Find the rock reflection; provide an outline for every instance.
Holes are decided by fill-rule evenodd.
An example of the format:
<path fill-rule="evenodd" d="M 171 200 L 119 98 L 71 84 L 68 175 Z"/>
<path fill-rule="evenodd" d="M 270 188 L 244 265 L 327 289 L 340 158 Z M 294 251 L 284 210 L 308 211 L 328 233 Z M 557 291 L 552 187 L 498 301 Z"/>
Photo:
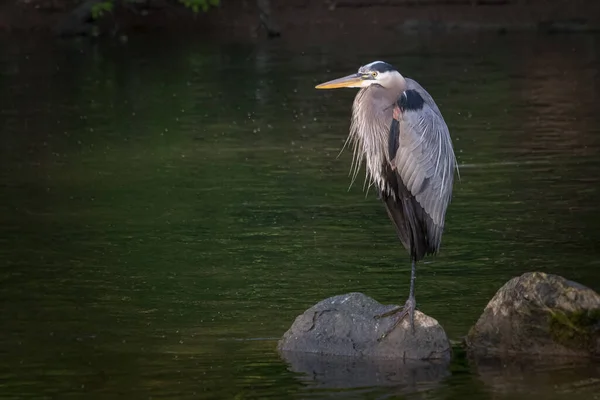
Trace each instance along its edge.
<path fill-rule="evenodd" d="M 322 355 L 310 353 L 290 352 L 280 352 L 281 357 L 290 365 L 290 370 L 303 375 L 299 379 L 304 383 L 313 387 L 325 389 L 347 389 L 363 387 L 384 386 L 401 386 L 409 392 L 430 389 L 445 378 L 450 376 L 449 361 L 386 360 L 370 359 L 360 359 L 349 357 Z"/>
<path fill-rule="evenodd" d="M 581 398 L 583 399 L 596 398 L 590 395 L 600 393 L 600 360 L 581 360 L 558 357 L 533 357 L 515 356 L 500 358 L 472 358 L 471 362 L 483 383 L 495 392 L 509 394 L 522 394 L 526 393 L 540 395 L 544 395 L 546 399 L 557 395 L 562 398 L 566 394 L 574 395 L 573 399 Z"/>

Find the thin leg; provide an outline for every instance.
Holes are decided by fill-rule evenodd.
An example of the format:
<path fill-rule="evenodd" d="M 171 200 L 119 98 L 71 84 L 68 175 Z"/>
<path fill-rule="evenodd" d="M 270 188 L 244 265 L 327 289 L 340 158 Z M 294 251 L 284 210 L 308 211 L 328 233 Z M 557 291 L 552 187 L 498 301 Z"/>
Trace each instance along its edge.
<path fill-rule="evenodd" d="M 411 269 L 411 275 L 409 295 L 408 299 L 403 307 L 399 307 L 383 314 L 376 316 L 377 319 L 388 317 L 393 315 L 398 314 L 397 318 L 392 327 L 387 330 L 382 336 L 379 340 L 384 339 L 390 333 L 408 316 L 411 329 L 414 334 L 414 312 L 416 308 L 416 302 L 414 294 L 414 287 L 416 276 L 416 263 L 413 259 Z"/>
<path fill-rule="evenodd" d="M 414 298 L 415 300 L 414 293 L 414 288 L 416 276 L 416 263 L 413 259 L 411 267 L 411 276 L 409 294 L 409 299 L 412 299 L 414 304 L 415 303 Z M 411 318 L 411 325 L 414 325 L 414 309 Z"/>

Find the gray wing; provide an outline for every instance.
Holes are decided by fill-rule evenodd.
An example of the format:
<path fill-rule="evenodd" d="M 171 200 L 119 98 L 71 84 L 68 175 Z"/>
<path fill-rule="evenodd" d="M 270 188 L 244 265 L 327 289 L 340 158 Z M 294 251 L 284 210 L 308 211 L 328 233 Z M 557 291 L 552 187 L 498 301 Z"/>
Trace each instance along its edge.
<path fill-rule="evenodd" d="M 451 200 L 456 161 L 448 128 L 437 106 L 429 94 L 419 84 L 418 88 L 413 86 L 412 89 L 417 90 L 424 100 L 423 107 L 417 110 L 408 109 L 401 113 L 399 124 L 396 155 L 391 161 L 403 183 L 431 219 L 427 224 L 427 234 L 430 242 L 436 249 L 440 246 L 446 210 Z"/>

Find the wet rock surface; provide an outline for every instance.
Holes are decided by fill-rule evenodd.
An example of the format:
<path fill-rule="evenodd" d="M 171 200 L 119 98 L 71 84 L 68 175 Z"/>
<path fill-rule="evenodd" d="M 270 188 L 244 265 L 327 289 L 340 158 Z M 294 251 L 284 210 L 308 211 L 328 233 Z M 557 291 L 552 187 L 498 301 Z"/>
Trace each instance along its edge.
<path fill-rule="evenodd" d="M 515 354 L 530 354 L 560 356 L 585 356 L 600 357 L 600 295 L 589 288 L 559 276 L 537 272 L 531 272 L 512 279 L 501 288 L 488 304 L 477 322 L 469 332 L 466 342 L 469 352 L 479 356 Z"/>
<path fill-rule="evenodd" d="M 328 298 L 318 303 L 300 315 L 278 343 L 278 351 L 283 352 L 295 352 L 352 357 L 359 357 L 376 359 L 415 360 L 449 359 L 451 355 L 451 347 L 445 332 L 436 320 L 418 311 L 415 312 L 415 325 L 413 333 L 407 318 L 403 321 L 383 339 L 380 338 L 395 322 L 397 315 L 379 319 L 375 317 L 397 307 L 393 305 L 384 305 L 361 293 L 351 293 Z"/>

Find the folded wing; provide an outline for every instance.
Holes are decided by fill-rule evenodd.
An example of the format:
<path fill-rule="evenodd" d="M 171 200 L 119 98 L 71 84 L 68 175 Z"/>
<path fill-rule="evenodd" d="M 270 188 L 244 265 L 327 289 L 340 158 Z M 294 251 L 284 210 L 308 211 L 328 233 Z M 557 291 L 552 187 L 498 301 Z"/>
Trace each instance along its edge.
<path fill-rule="evenodd" d="M 456 161 L 448 128 L 436 104 L 428 93 L 414 81 L 409 81 L 409 87 L 397 101 L 401 111 L 399 121 L 393 122 L 390 131 L 389 149 L 390 162 L 395 172 L 399 187 L 405 191 L 404 202 L 415 209 L 416 218 L 411 221 L 411 230 L 418 229 L 426 253 L 435 253 L 439 249 L 444 225 L 445 214 L 451 199 Z"/>

